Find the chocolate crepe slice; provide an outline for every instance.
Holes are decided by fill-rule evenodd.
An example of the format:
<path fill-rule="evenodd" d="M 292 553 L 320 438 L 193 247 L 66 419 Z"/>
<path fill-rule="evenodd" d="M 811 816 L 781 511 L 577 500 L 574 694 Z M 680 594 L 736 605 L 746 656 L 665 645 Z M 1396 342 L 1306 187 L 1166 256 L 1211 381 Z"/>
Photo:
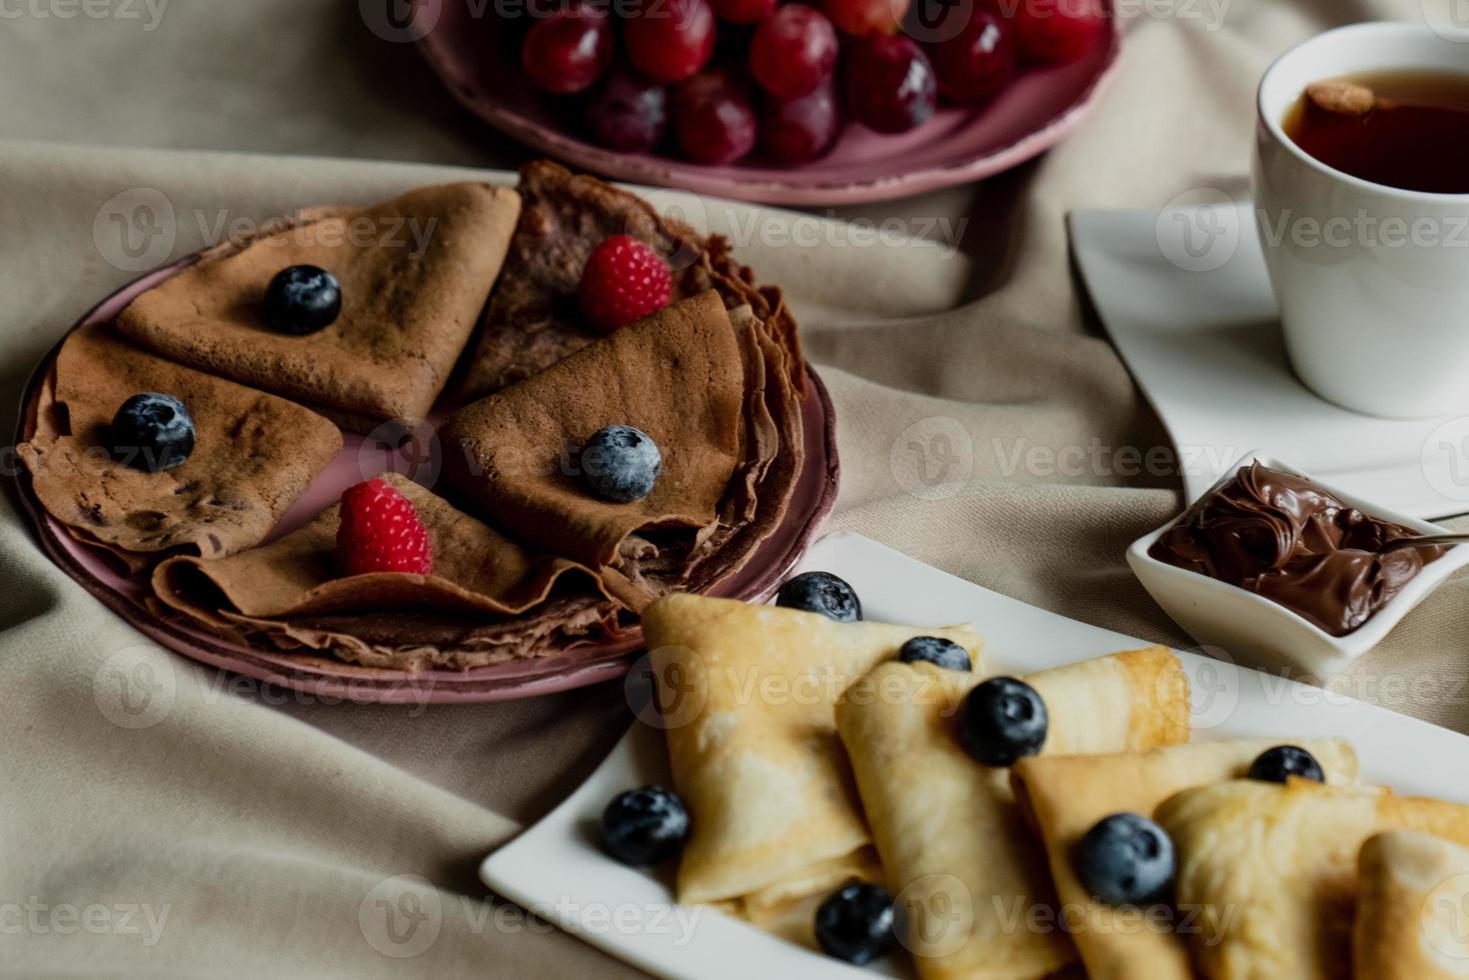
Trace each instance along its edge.
<path fill-rule="evenodd" d="M 1036 910 L 1056 907 L 1044 852 L 1029 832 L 1011 787 L 1009 768 L 981 766 L 960 745 L 957 728 L 966 696 L 983 678 L 977 674 L 942 669 L 932 664 L 883 663 L 849 689 L 836 709 L 837 728 L 851 762 L 863 807 L 892 893 L 901 895 L 907 930 L 904 941 L 923 980 L 1040 980 L 1078 958 L 1066 931 L 1018 928 L 1014 925 Z M 1178 658 L 1160 646 L 1091 659 L 1025 676 L 1045 702 L 1050 720 L 1040 757 L 1147 749 L 1184 742 L 1189 736 L 1189 686 Z"/>
<path fill-rule="evenodd" d="M 425 418 L 468 341 L 502 265 L 520 209 L 515 191 L 474 182 L 425 187 L 385 203 L 367 207 L 327 207 L 304 212 L 293 224 L 253 240 L 230 243 L 203 256 L 197 264 L 138 297 L 117 319 L 123 335 L 173 360 L 324 408 L 343 426 L 365 432 L 383 420 Z M 269 282 L 281 269 L 300 264 L 316 265 L 334 273 L 342 288 L 343 309 L 335 323 L 311 335 L 292 336 L 271 329 L 260 319 L 259 308 Z"/>
<path fill-rule="evenodd" d="M 1166 801 L 1155 814 L 1158 822 L 1170 835 L 1177 851 L 1176 900 L 1180 907 L 1199 912 L 1188 935 L 1194 969 L 1207 980 L 1346 980 L 1352 976 L 1351 951 L 1359 851 L 1370 836 L 1390 830 L 1411 830 L 1469 846 L 1469 805 L 1426 798 L 1399 797 L 1384 789 L 1328 785 L 1292 778 L 1287 785 L 1241 779 L 1183 791 Z"/>
<path fill-rule="evenodd" d="M 412 502 L 428 532 L 434 561 L 433 574 L 379 573 L 342 577 L 334 559 L 339 507 L 328 507 L 308 524 L 266 546 L 212 563 L 181 556 L 160 564 L 153 576 L 154 593 L 165 605 L 217 630 L 262 634 L 283 648 L 325 649 L 342 658 L 372 666 L 411 669 L 424 666 L 471 667 L 520 656 L 535 644 L 568 644 L 615 627 L 615 610 L 587 569 L 563 558 L 532 553 L 429 491 L 394 473 L 382 477 Z"/>
<path fill-rule="evenodd" d="M 598 569 L 609 589 L 635 611 L 663 590 L 694 585 L 692 572 L 707 556 L 718 575 L 737 567 L 762 536 L 779 523 L 802 457 L 792 416 L 776 424 L 769 395 L 784 399 L 770 377 L 771 360 L 780 356 L 751 325 L 746 311 L 737 311 L 738 329 L 712 290 L 665 309 L 578 352 L 534 376 L 456 412 L 443 426 L 446 482 L 496 524 L 536 548 Z M 594 432 L 613 423 L 634 425 L 649 435 L 663 452 L 663 470 L 651 495 L 632 503 L 607 503 L 590 492 L 578 475 L 577 448 Z"/>
<path fill-rule="evenodd" d="M 63 343 L 50 377 L 43 382 L 34 436 L 17 448 L 39 502 L 79 540 L 107 550 L 136 572 L 162 553 L 179 549 L 213 560 L 254 546 L 269 534 L 285 511 L 342 447 L 341 433 L 331 422 L 294 403 L 159 358 L 94 325 L 78 329 Z M 194 450 L 180 466 L 157 473 L 133 468 L 108 456 L 106 431 L 122 402 L 144 391 L 176 396 L 188 407 L 197 428 Z"/>
<path fill-rule="evenodd" d="M 662 256 L 674 272 L 673 301 L 715 289 L 729 309 L 749 305 L 762 330 L 786 352 L 789 381 L 799 392 L 803 385 L 803 365 L 794 322 L 777 288 L 757 286 L 751 271 L 735 262 L 723 237 L 702 237 L 680 221 L 662 216 L 641 198 L 587 175 L 576 175 L 549 160 L 525 164 L 518 187 L 524 206 L 501 279 L 491 297 L 478 340 L 451 392 L 451 402 L 460 405 L 492 393 L 545 369 L 602 336 L 588 327 L 577 306 L 576 292 L 587 257 L 606 238 L 624 233 L 645 242 Z"/>
<path fill-rule="evenodd" d="M 1244 777 L 1255 759 L 1267 749 L 1284 744 L 1299 744 L 1317 757 L 1330 784 L 1351 784 L 1357 780 L 1357 759 L 1350 743 L 1343 739 L 1254 739 L 1211 741 L 1157 748 L 1152 751 L 1080 756 L 1042 754 L 1020 760 L 1011 771 L 1016 792 L 1047 853 L 1056 893 L 1063 907 L 1074 913 L 1068 929 L 1091 980 L 1192 980 L 1184 937 L 1172 929 L 1146 926 L 1149 921 L 1174 922 L 1169 909 L 1114 908 L 1094 900 L 1075 875 L 1073 856 L 1078 842 L 1097 822 L 1114 813 L 1133 812 L 1150 818 L 1161 803 L 1181 790 Z"/>
<path fill-rule="evenodd" d="M 1354 980 L 1454 980 L 1469 977 L 1469 939 L 1463 928 L 1463 915 L 1469 908 L 1469 849 L 1426 834 L 1391 830 L 1368 839 L 1358 855 L 1358 886 L 1353 947 Z"/>

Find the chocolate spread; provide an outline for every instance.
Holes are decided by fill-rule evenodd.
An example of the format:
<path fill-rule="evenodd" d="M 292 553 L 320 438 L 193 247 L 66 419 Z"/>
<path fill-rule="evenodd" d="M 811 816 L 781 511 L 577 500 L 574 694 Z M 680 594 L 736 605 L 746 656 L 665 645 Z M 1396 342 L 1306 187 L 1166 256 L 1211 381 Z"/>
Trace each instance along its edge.
<path fill-rule="evenodd" d="M 1361 513 L 1310 481 L 1266 468 L 1257 462 L 1241 468 L 1233 479 L 1201 499 L 1149 549 L 1150 557 L 1248 590 L 1279 603 L 1335 637 L 1349 634 L 1368 620 L 1430 562 L 1442 556 L 1442 547 L 1406 548 L 1383 553 L 1386 542 L 1419 535 L 1416 530 Z"/>

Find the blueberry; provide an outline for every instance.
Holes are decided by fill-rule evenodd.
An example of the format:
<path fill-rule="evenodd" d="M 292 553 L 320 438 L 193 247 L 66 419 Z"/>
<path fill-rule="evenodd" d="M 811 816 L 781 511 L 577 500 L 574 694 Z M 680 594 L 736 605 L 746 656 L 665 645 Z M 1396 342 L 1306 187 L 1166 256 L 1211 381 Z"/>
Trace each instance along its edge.
<path fill-rule="evenodd" d="M 1022 681 L 1009 677 L 993 677 L 978 685 L 964 699 L 959 729 L 960 741 L 968 753 L 985 766 L 1008 767 L 1020 758 L 1038 753 L 1045 742 L 1048 729 L 1048 714 L 1045 703 L 1035 689 Z"/>
<path fill-rule="evenodd" d="M 614 798 L 603 812 L 601 826 L 604 848 L 617 860 L 632 866 L 650 866 L 671 857 L 682 849 L 689 830 L 689 818 L 684 804 L 674 792 L 660 787 L 650 786 L 627 791 Z"/>
<path fill-rule="evenodd" d="M 166 394 L 142 393 L 131 397 L 119 408 L 112 422 L 109 434 L 110 448 L 115 459 L 132 468 L 154 473 L 180 466 L 191 454 L 195 445 L 195 424 L 186 406 L 178 399 Z"/>
<path fill-rule="evenodd" d="M 342 309 L 342 294 L 337 280 L 330 272 L 312 265 L 298 265 L 289 267 L 276 274 L 268 286 L 261 309 L 262 318 L 270 328 L 286 334 L 303 335 L 319 331 L 335 322 Z"/>
<path fill-rule="evenodd" d="M 886 889 L 870 883 L 854 883 L 842 887 L 823 901 L 815 914 L 815 934 L 821 948 L 829 955 L 857 965 L 863 965 L 886 954 L 895 942 L 894 927 L 895 921 L 894 898 Z"/>
<path fill-rule="evenodd" d="M 1120 813 L 1106 817 L 1091 828 L 1078 844 L 1074 856 L 1075 868 L 1079 881 L 1096 900 L 1114 906 L 1151 904 L 1166 899 L 1174 877 L 1175 856 L 1173 843 L 1164 830 L 1153 821 L 1134 813 Z"/>
<path fill-rule="evenodd" d="M 1255 759 L 1247 774 L 1250 779 L 1284 784 L 1288 777 L 1294 776 L 1325 783 L 1325 775 L 1319 763 L 1313 755 L 1303 748 L 1291 745 L 1282 745 L 1268 749 Z"/>
<path fill-rule="evenodd" d="M 913 637 L 902 645 L 898 654 L 898 661 L 907 662 L 928 661 L 944 669 L 965 672 L 972 671 L 972 662 L 968 651 L 958 644 L 945 638 L 930 636 Z"/>
<path fill-rule="evenodd" d="M 581 469 L 583 478 L 594 493 L 607 500 L 618 503 L 627 503 L 642 499 L 651 493 L 661 472 L 662 460 L 660 452 L 653 440 L 639 429 L 626 425 L 614 424 L 601 429 L 589 438 L 581 454 Z"/>
<path fill-rule="evenodd" d="M 853 622 L 862 620 L 861 602 L 853 589 L 845 580 L 826 572 L 814 571 L 800 574 L 787 581 L 778 592 L 776 602 L 778 606 L 803 610 L 818 613 L 838 622 Z"/>

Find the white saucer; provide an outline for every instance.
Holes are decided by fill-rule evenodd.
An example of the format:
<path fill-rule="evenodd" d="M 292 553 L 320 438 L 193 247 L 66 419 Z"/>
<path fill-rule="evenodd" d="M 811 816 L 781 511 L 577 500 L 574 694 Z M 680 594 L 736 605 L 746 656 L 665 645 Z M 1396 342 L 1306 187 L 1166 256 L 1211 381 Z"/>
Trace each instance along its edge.
<path fill-rule="evenodd" d="M 1156 409 L 1178 452 L 1188 499 L 1195 500 L 1241 454 L 1254 448 L 1279 457 L 1357 496 L 1421 518 L 1434 519 L 1469 512 L 1469 418 L 1395 421 L 1362 415 L 1320 399 L 1297 380 L 1287 361 L 1252 205 L 1232 205 L 1214 191 L 1200 205 L 1163 211 L 1077 211 L 1070 218 L 1071 241 L 1077 262 L 1100 317 L 1138 385 Z"/>

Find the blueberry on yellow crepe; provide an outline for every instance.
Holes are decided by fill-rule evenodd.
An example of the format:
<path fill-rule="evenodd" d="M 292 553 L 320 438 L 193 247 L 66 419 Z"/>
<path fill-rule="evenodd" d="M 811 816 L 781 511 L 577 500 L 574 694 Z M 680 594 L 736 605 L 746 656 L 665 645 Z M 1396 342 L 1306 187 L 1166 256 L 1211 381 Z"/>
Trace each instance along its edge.
<path fill-rule="evenodd" d="M 1209 980 L 1331 980 L 1352 977 L 1352 933 L 1360 848 L 1371 836 L 1388 830 L 1413 830 L 1469 846 L 1469 805 L 1424 798 L 1399 797 L 1386 790 L 1324 784 L 1294 778 L 1284 785 L 1253 780 L 1237 780 L 1179 792 L 1158 809 L 1157 820 L 1173 838 L 1179 857 L 1175 899 L 1183 907 L 1199 909 L 1198 928 L 1188 936 L 1194 967 Z"/>
<path fill-rule="evenodd" d="M 1245 777 L 1263 759 L 1278 759 L 1281 741 L 1255 739 L 1210 741 L 1154 748 L 1148 751 L 1083 756 L 1041 755 L 1020 760 L 1011 773 L 1016 794 L 1047 856 L 1057 897 L 1068 912 L 1068 931 L 1092 980 L 1192 980 L 1185 942 L 1173 929 L 1148 927 L 1149 916 L 1168 925 L 1173 921 L 1171 905 L 1136 902 L 1118 907 L 1098 899 L 1097 888 L 1087 886 L 1079 861 L 1082 841 L 1104 820 L 1119 813 L 1151 819 L 1162 802 L 1184 789 Z M 1308 749 L 1330 783 L 1347 784 L 1356 781 L 1356 754 L 1344 739 L 1309 740 L 1295 747 L 1297 754 Z"/>
<path fill-rule="evenodd" d="M 890 888 L 906 921 L 904 941 L 923 980 L 958 978 L 1041 978 L 1075 961 L 1076 953 L 1060 928 L 1031 928 L 1032 916 L 1055 906 L 1044 854 L 1028 831 L 1012 793 L 1009 769 L 982 764 L 967 749 L 965 714 L 971 694 L 989 684 L 998 696 L 984 700 L 1004 714 L 1006 691 L 1023 686 L 1044 702 L 1048 719 L 1042 740 L 1026 726 L 1026 750 L 1048 755 L 1139 750 L 1186 741 L 1188 734 L 1188 684 L 1177 658 L 1159 646 L 1090 660 L 1013 679 L 1000 689 L 975 674 L 947 670 L 929 662 L 884 662 L 850 689 L 837 708 L 837 726 L 854 770 L 862 804 Z M 983 726 L 986 736 L 1002 736 L 1006 726 L 994 722 Z"/>
<path fill-rule="evenodd" d="M 717 903 L 760 923 L 794 899 L 826 894 L 852 877 L 871 873 L 870 836 L 859 807 L 845 755 L 836 733 L 836 706 L 849 686 L 882 661 L 892 659 L 907 640 L 923 634 L 953 640 L 977 660 L 982 640 L 968 625 L 935 630 L 867 622 L 840 623 L 812 612 L 675 594 L 656 601 L 644 611 L 643 622 L 656 679 L 668 689 L 661 692 L 674 785 L 691 810 L 692 832 L 678 872 L 677 891 L 681 903 Z"/>

